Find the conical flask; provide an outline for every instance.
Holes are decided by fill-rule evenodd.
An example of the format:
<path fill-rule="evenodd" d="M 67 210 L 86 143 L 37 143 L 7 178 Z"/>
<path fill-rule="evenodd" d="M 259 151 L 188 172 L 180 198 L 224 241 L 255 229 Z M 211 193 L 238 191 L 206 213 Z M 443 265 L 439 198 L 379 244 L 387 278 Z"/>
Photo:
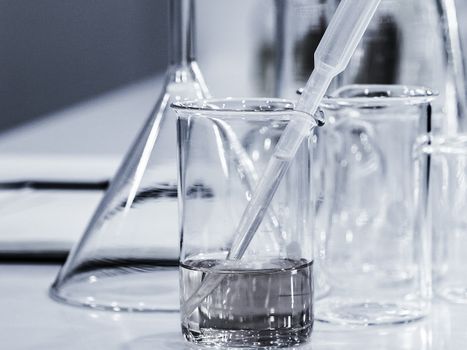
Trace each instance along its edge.
<path fill-rule="evenodd" d="M 171 61 L 166 76 L 164 89 L 154 109 L 132 147 L 127 154 L 110 187 L 97 209 L 79 243 L 74 247 L 51 288 L 50 294 L 54 299 L 75 305 L 119 311 L 175 311 L 179 309 L 178 277 L 179 236 L 178 231 L 176 144 L 176 113 L 169 107 L 173 101 L 207 98 L 209 94 L 194 58 L 194 0 L 170 0 Z"/>

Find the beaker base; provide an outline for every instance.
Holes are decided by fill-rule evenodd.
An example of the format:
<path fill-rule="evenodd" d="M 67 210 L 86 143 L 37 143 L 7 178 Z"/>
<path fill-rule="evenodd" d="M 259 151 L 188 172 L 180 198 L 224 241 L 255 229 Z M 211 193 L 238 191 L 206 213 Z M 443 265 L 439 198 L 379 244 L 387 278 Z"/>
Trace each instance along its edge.
<path fill-rule="evenodd" d="M 467 285 L 466 287 L 462 286 L 447 286 L 443 288 L 440 288 L 436 289 L 436 294 L 447 301 L 452 303 L 461 304 L 467 304 Z"/>
<path fill-rule="evenodd" d="M 178 273 L 178 267 L 164 267 L 160 266 L 148 268 L 144 270 L 113 269 L 93 270 L 80 273 L 67 280 L 54 283 L 50 290 L 50 295 L 54 300 L 74 306 L 80 306 L 103 310 L 120 311 L 177 312 L 179 308 Z"/>
<path fill-rule="evenodd" d="M 198 331 L 191 330 L 183 325 L 182 330 L 184 338 L 188 341 L 199 345 L 221 347 L 243 348 L 247 347 L 262 348 L 283 348 L 300 345 L 309 341 L 312 331 L 313 325 L 311 324 L 300 328 L 282 329 L 275 329 L 253 330 L 246 329 L 240 330 L 232 330 L 205 328 Z"/>
<path fill-rule="evenodd" d="M 342 325 L 369 326 L 384 325 L 409 323 L 421 319 L 427 315 L 429 309 L 426 305 L 423 307 L 417 302 L 412 303 L 408 302 L 389 302 L 359 301 L 334 298 L 333 299 L 318 301 L 316 304 L 316 311 L 315 320 L 326 323 Z"/>

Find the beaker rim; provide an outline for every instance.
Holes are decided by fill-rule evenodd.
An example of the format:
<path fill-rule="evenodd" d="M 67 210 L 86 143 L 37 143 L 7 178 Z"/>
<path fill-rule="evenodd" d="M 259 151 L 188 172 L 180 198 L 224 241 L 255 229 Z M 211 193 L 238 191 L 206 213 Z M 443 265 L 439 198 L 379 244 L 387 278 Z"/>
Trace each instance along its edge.
<path fill-rule="evenodd" d="M 434 100 L 438 95 L 438 93 L 428 88 L 421 86 L 399 85 L 391 85 L 385 84 L 371 85 L 355 84 L 342 87 L 338 89 L 328 96 L 323 99 L 321 106 L 325 108 L 334 108 L 351 107 L 362 108 L 389 107 L 395 105 L 419 105 L 428 103 Z"/>
<path fill-rule="evenodd" d="M 275 116 L 297 114 L 314 120 L 320 124 L 319 118 L 315 117 L 308 113 L 301 111 L 294 110 L 294 102 L 286 99 L 276 98 L 240 98 L 228 97 L 226 98 L 220 98 L 206 99 L 182 101 L 178 101 L 171 104 L 171 107 L 178 111 L 185 112 L 197 112 L 201 115 L 208 115 L 212 114 L 219 115 L 232 115 L 234 116 L 238 114 L 244 116 L 259 114 L 266 114 L 270 116 Z"/>
<path fill-rule="evenodd" d="M 180 101 L 172 103 L 171 107 L 178 110 L 192 110 L 217 113 L 221 112 L 248 112 L 253 112 L 251 113 L 262 112 L 270 113 L 279 112 L 294 112 L 294 102 L 285 99 L 275 98 L 240 98 L 228 97 L 226 98 L 217 98 Z"/>

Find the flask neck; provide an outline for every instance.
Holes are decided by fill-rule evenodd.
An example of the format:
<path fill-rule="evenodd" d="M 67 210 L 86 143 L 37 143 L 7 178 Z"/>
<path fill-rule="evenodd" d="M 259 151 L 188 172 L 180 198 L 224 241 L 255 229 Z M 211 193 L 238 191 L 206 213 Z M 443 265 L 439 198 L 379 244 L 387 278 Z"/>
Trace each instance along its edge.
<path fill-rule="evenodd" d="M 170 65 L 186 65 L 195 60 L 195 46 L 194 48 L 195 30 L 194 0 L 170 0 L 170 34 L 169 38 L 170 42 Z"/>

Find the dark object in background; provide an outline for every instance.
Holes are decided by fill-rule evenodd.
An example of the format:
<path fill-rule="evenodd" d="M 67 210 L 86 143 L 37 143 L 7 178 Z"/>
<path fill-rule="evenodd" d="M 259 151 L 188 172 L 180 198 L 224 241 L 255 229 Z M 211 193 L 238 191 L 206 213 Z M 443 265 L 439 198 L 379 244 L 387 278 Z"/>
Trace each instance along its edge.
<path fill-rule="evenodd" d="M 109 185 L 109 181 L 93 182 L 75 182 L 71 181 L 37 180 L 20 180 L 18 181 L 0 182 L 0 190 L 20 190 L 24 189 L 49 191 L 50 190 L 80 191 L 103 191 L 107 189 Z"/>
<path fill-rule="evenodd" d="M 357 75 L 355 79 L 355 83 L 362 84 L 396 84 L 399 73 L 399 66 L 401 57 L 400 50 L 402 45 L 401 40 L 403 39 L 400 34 L 396 23 L 393 17 L 389 16 L 382 16 L 380 26 L 376 32 L 372 35 L 368 34 L 368 41 L 366 49 L 368 54 L 364 56 Z"/>
<path fill-rule="evenodd" d="M 294 52 L 296 69 L 297 71 L 297 79 L 301 79 L 304 86 L 307 81 L 306 77 L 309 77 L 314 68 L 314 54 L 324 34 L 327 27 L 327 20 L 324 13 L 320 13 L 317 25 L 309 29 L 305 36 L 300 40 L 295 43 Z"/>
<path fill-rule="evenodd" d="M 334 12 L 336 4 L 332 1 L 326 0 L 276 0 L 275 4 L 277 13 L 277 49 L 275 89 L 276 96 L 285 98 L 296 99 L 296 91 L 306 84 L 307 80 L 314 68 L 314 54 L 323 35 L 327 27 L 330 15 Z"/>
<path fill-rule="evenodd" d="M 168 1 L 140 0 L 136 1 L 118 0 L 82 1 L 64 0 L 5 0 L 0 2 L 0 46 L 2 50 L 0 56 L 0 130 L 11 127 L 94 96 L 98 94 L 143 78 L 156 73 L 164 69 L 167 61 L 167 23 Z"/>

